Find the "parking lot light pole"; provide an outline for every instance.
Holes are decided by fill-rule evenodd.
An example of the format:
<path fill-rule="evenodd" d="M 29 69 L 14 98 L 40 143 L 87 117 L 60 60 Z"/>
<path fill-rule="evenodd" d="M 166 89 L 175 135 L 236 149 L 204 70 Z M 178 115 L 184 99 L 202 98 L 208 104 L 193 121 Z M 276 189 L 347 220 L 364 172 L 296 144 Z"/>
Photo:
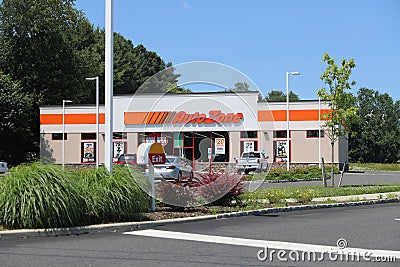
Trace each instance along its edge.
<path fill-rule="evenodd" d="M 99 76 L 95 76 L 97 77 L 86 78 L 86 80 L 95 80 L 96 82 L 96 167 L 98 170 L 99 166 Z"/>
<path fill-rule="evenodd" d="M 105 166 L 110 173 L 112 173 L 113 142 L 113 54 L 114 50 L 113 45 L 113 4 L 113 0 L 106 0 L 106 16 L 105 39 L 105 119 L 106 117 L 105 126 Z"/>
<path fill-rule="evenodd" d="M 64 169 L 65 161 L 65 104 L 68 103 L 72 103 L 72 101 L 70 100 L 63 100 L 62 105 L 62 169 Z"/>
<path fill-rule="evenodd" d="M 291 170 L 290 169 L 290 136 L 289 119 L 290 121 L 289 114 L 289 75 L 300 75 L 300 72 L 286 72 L 286 96 L 287 114 L 287 143 L 286 145 L 287 149 L 286 153 L 287 159 L 287 171 Z"/>

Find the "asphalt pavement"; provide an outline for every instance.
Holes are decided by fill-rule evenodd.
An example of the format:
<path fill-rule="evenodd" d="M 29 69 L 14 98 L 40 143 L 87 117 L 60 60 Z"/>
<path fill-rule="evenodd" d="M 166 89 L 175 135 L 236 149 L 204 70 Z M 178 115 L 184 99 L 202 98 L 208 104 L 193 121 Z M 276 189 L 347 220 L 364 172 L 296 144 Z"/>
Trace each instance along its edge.
<path fill-rule="evenodd" d="M 256 216 L 250 216 L 156 227 L 155 229 L 121 233 L 91 234 L 75 236 L 43 237 L 23 239 L 0 240 L 0 266 L 7 266 L 399 266 L 400 258 L 400 220 L 400 203 L 377 205 L 288 212 Z M 324 257 L 322 261 L 315 262 L 308 260 L 280 261 L 289 255 L 296 259 L 295 249 L 302 251 L 312 250 L 364 251 L 377 255 L 399 255 L 395 263 L 378 263 L 373 257 L 366 261 L 362 258 L 357 261 L 344 261 L 339 258 L 334 260 Z M 337 240 L 346 241 L 348 247 L 340 250 L 337 246 Z M 271 258 L 264 259 L 265 251 L 269 252 L 276 250 Z M 278 259 L 278 251 L 281 257 Z"/>
<path fill-rule="evenodd" d="M 342 181 L 342 185 L 366 185 L 389 184 L 400 184 L 400 172 L 390 171 L 381 172 L 377 171 L 368 171 L 364 172 L 348 172 L 344 173 Z M 273 183 L 266 181 L 251 181 L 253 190 L 257 188 L 270 188 L 281 187 L 304 186 L 323 186 L 323 180 L 318 180 L 316 181 L 303 181 L 293 182 L 277 183 Z M 335 174 L 335 186 L 339 185 L 340 174 Z M 331 179 L 327 180 L 328 186 L 332 185 L 331 184 Z"/>

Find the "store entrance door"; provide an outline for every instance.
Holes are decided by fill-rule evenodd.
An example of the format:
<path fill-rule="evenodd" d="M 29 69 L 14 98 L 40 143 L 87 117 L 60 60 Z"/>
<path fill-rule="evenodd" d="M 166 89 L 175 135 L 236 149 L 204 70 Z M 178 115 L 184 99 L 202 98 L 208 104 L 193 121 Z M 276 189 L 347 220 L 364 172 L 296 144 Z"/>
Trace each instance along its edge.
<path fill-rule="evenodd" d="M 208 150 L 211 149 L 211 162 L 229 162 L 229 136 L 228 132 L 183 132 L 183 156 L 187 159 L 193 162 L 193 169 L 196 170 L 196 162 L 202 163 L 204 166 L 204 163 L 209 162 L 208 154 Z M 222 141 L 223 145 L 223 149 L 219 151 L 215 151 L 215 140 Z"/>

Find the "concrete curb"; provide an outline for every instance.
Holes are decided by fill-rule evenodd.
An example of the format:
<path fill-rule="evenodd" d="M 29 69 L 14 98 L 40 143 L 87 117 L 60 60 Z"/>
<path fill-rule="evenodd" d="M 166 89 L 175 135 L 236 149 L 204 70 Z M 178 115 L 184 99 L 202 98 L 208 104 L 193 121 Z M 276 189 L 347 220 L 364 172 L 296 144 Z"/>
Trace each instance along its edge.
<path fill-rule="evenodd" d="M 323 181 L 323 178 L 312 178 L 308 179 L 299 179 L 294 181 L 286 180 L 264 180 L 268 182 L 266 183 L 291 183 L 300 182 L 317 181 Z M 326 178 L 326 180 L 330 180 L 330 178 Z"/>
<path fill-rule="evenodd" d="M 201 221 L 214 220 L 253 215 L 260 215 L 284 212 L 298 211 L 318 209 L 370 205 L 391 203 L 400 202 L 400 198 L 395 198 L 391 199 L 385 199 L 351 202 L 325 204 L 307 205 L 283 207 L 278 207 L 255 210 L 236 212 L 222 214 L 170 219 L 155 221 L 133 222 L 105 224 L 85 226 L 66 228 L 44 229 L 32 229 L 10 230 L 0 231 L 0 240 L 35 237 L 51 237 L 58 236 L 77 235 L 93 233 L 123 232 L 153 228 L 153 227 L 191 222 L 197 222 Z"/>

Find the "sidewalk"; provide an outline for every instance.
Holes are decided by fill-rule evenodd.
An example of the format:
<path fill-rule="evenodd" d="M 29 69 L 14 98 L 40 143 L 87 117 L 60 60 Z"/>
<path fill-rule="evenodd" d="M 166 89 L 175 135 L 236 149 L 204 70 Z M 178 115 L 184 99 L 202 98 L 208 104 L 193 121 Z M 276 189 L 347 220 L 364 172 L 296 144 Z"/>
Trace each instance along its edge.
<path fill-rule="evenodd" d="M 388 192 L 390 193 L 385 193 L 365 194 L 357 195 L 345 196 L 325 197 L 314 198 L 312 202 L 322 202 L 332 200 L 334 200 L 338 202 L 351 201 L 358 201 L 371 200 L 386 199 L 389 197 L 393 198 L 394 197 L 400 198 L 400 192 Z"/>
<path fill-rule="evenodd" d="M 313 198 L 311 202 L 326 202 L 330 201 L 339 202 L 356 202 L 361 201 L 376 200 L 392 198 L 400 198 L 400 192 L 389 192 L 387 193 L 363 194 L 357 195 L 340 196 L 322 197 Z M 295 199 L 287 199 L 285 200 L 289 203 L 295 203 L 298 201 Z"/>

